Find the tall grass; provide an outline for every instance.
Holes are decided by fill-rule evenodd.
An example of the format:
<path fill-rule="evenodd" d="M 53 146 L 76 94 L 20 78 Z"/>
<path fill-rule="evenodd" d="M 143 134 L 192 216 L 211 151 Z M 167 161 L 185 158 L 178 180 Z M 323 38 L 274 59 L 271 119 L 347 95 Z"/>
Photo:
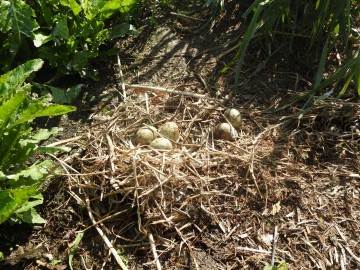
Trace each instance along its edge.
<path fill-rule="evenodd" d="M 289 0 L 255 0 L 251 6 L 246 10 L 243 16 L 247 24 L 247 29 L 237 52 L 233 60 L 221 71 L 225 71 L 231 66 L 236 65 L 235 85 L 238 85 L 240 72 L 243 67 L 248 47 L 251 42 L 257 42 L 261 47 L 263 53 L 270 57 L 274 52 L 279 44 L 285 45 L 290 53 L 298 48 L 295 43 L 295 38 L 302 38 L 306 53 L 317 57 L 317 71 L 313 81 L 313 90 L 306 96 L 311 99 L 318 91 L 327 87 L 333 85 L 338 89 L 338 94 L 342 96 L 354 81 L 354 87 L 360 96 L 360 67 L 359 48 L 353 45 L 360 41 L 360 33 L 354 26 L 356 20 L 359 13 L 359 3 L 355 0 L 332 1 L 330 0 L 318 0 L 314 1 L 304 0 L 293 1 Z M 335 48 L 344 60 L 337 66 L 337 71 L 325 80 L 323 80 L 330 53 L 334 52 Z"/>

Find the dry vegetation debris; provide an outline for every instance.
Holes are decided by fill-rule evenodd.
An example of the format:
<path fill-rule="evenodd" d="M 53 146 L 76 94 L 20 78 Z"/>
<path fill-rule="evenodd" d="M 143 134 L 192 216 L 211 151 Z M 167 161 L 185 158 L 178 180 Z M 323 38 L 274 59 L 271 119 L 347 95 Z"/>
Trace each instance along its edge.
<path fill-rule="evenodd" d="M 227 107 L 219 100 L 156 92 L 147 93 L 136 89 L 127 93 L 127 99 L 116 107 L 113 111 L 101 112 L 93 116 L 94 123 L 88 130 L 81 157 L 77 159 L 73 168 L 62 164 L 69 174 L 73 195 L 82 204 L 86 205 L 96 227 L 118 262 L 124 260 L 114 254 L 120 249 L 130 254 L 142 254 L 141 258 L 130 259 L 130 268 L 135 269 L 136 265 L 151 269 L 262 269 L 264 265 L 269 264 L 274 243 L 274 228 L 277 228 L 275 252 L 277 260 L 285 260 L 295 269 L 354 269 L 360 265 L 359 241 L 360 151 L 360 104 L 335 100 L 317 101 L 312 112 L 299 119 L 298 115 L 283 117 L 279 115 L 239 108 L 245 119 L 243 127 L 234 141 L 214 140 L 212 132 L 213 127 L 220 122 Z M 180 126 L 181 135 L 173 150 L 165 151 L 153 150 L 146 146 L 135 146 L 132 140 L 137 129 L 145 124 L 157 127 L 167 121 L 174 121 Z"/>

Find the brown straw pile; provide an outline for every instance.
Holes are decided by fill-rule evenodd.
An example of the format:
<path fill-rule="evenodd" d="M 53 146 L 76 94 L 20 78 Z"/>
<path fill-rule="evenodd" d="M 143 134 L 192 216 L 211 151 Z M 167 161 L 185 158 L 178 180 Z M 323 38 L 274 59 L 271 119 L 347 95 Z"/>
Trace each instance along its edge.
<path fill-rule="evenodd" d="M 84 230 L 95 226 L 109 250 L 109 260 L 112 254 L 122 269 L 129 269 L 123 257 L 119 256 L 118 250 L 125 250 L 129 254 L 141 254 L 143 259 L 140 263 L 152 269 L 261 269 L 272 261 L 286 260 L 294 269 L 327 269 L 331 268 L 354 269 L 360 265 L 359 238 L 360 224 L 359 195 L 359 141 L 360 135 L 359 104 L 348 103 L 349 108 L 345 109 L 341 101 L 321 101 L 314 105 L 314 112 L 298 120 L 297 115 L 285 117 L 242 109 L 245 124 L 234 141 L 214 140 L 212 129 L 224 119 L 223 113 L 228 108 L 217 100 L 163 92 L 146 93 L 136 89 L 112 111 L 99 113 L 93 117 L 94 123 L 87 133 L 82 155 L 76 161 L 74 167 L 75 174 L 68 168 L 73 197 L 86 207 L 93 224 Z M 177 122 L 181 131 L 180 139 L 173 143 L 175 149 L 168 151 L 153 150 L 146 146 L 136 146 L 133 141 L 134 134 L 139 127 L 149 124 L 158 128 L 167 121 Z"/>

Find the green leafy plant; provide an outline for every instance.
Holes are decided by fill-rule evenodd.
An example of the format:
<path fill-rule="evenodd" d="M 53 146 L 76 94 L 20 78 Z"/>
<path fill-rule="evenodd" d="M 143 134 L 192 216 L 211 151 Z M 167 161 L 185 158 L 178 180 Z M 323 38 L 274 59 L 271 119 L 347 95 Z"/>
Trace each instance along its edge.
<path fill-rule="evenodd" d="M 56 72 L 54 79 L 66 74 L 78 73 L 85 77 L 91 77 L 96 78 L 96 70 L 89 65 L 89 61 L 99 55 L 100 46 L 109 40 L 121 37 L 128 33 L 133 33 L 135 30 L 133 26 L 126 22 L 131 19 L 130 12 L 137 0 L 108 0 L 90 1 L 68 0 L 2 0 L 0 4 L 0 41 L 1 46 L 0 53 L 0 62 L 3 66 L 2 71 L 6 72 L 15 64 L 36 57 L 47 60 Z M 117 17 L 110 25 L 109 18 L 118 13 Z"/>
<path fill-rule="evenodd" d="M 354 20 L 354 14 L 358 14 L 358 4 L 355 0 L 338 1 L 324 0 L 310 1 L 302 0 L 298 1 L 282 0 L 255 0 L 242 16 L 246 21 L 251 17 L 247 24 L 247 28 L 238 50 L 232 61 L 221 70 L 223 72 L 227 71 L 231 66 L 236 65 L 235 85 L 238 85 L 240 72 L 243 66 L 245 57 L 250 43 L 256 41 L 261 47 L 263 52 L 269 57 L 278 52 L 280 47 L 286 47 L 291 58 L 298 53 L 298 48 L 294 45 L 296 37 L 302 39 L 302 43 L 308 49 L 307 53 L 311 53 L 318 60 L 317 71 L 314 81 L 314 89 L 310 95 L 328 86 L 330 81 L 335 82 L 339 87 L 342 82 L 345 82 L 339 93 L 344 94 L 352 79 L 355 83 L 355 87 L 360 96 L 359 69 L 358 70 L 359 62 L 358 52 L 352 48 L 348 38 L 352 36 L 351 40 L 358 41 L 360 35 L 352 27 Z M 336 49 L 346 58 L 343 65 L 338 67 L 338 71 L 333 76 L 326 81 L 322 82 L 326 67 L 329 54 Z M 255 70 L 260 71 L 261 67 Z"/>
<path fill-rule="evenodd" d="M 30 162 L 30 157 L 34 157 L 34 153 L 45 152 L 53 153 L 59 150 L 69 150 L 63 148 L 40 146 L 41 142 L 46 140 L 52 135 L 57 133 L 60 129 L 58 128 L 52 128 L 51 130 L 41 129 L 34 133 L 31 127 L 33 120 L 39 117 L 61 115 L 75 110 L 75 108 L 70 106 L 50 104 L 50 97 L 45 97 L 39 98 L 31 95 L 31 85 L 24 82 L 33 72 L 39 70 L 43 66 L 43 61 L 39 59 L 34 59 L 0 76 L 0 224 L 4 222 L 10 218 L 16 221 L 23 221 L 29 223 L 43 223 L 44 221 L 37 213 L 34 207 L 42 203 L 43 198 L 39 191 L 39 189 L 45 180 L 54 174 L 55 167 L 50 160 L 36 161 Z"/>
<path fill-rule="evenodd" d="M 265 266 L 263 270 L 286 270 L 290 267 L 289 263 L 288 265 L 284 259 L 283 261 L 279 261 L 277 266 L 273 266 L 269 265 Z"/>

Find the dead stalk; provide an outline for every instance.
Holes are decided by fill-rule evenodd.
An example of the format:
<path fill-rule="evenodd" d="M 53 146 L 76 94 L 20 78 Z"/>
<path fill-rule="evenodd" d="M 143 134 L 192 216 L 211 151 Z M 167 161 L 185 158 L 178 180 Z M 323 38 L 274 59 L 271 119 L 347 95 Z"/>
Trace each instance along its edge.
<path fill-rule="evenodd" d="M 213 100 L 217 100 L 217 99 L 206 96 L 207 95 L 198 94 L 190 92 L 181 91 L 173 89 L 167 89 L 165 88 L 152 86 L 140 85 L 132 84 L 134 85 L 126 85 L 127 88 L 140 89 L 147 91 L 156 91 L 165 93 L 181 95 L 186 96 L 190 96 L 190 97 L 206 99 Z"/>
<path fill-rule="evenodd" d="M 162 270 L 162 269 L 159 259 L 156 249 L 156 247 L 154 239 L 152 234 L 150 233 L 149 232 L 148 237 L 150 244 L 151 248 L 154 258 L 156 264 L 157 270 Z"/>
<path fill-rule="evenodd" d="M 274 228 L 273 238 L 272 249 L 271 262 L 271 266 L 274 266 L 275 264 L 275 258 L 276 248 L 276 244 L 278 236 L 278 227 L 276 224 Z"/>

